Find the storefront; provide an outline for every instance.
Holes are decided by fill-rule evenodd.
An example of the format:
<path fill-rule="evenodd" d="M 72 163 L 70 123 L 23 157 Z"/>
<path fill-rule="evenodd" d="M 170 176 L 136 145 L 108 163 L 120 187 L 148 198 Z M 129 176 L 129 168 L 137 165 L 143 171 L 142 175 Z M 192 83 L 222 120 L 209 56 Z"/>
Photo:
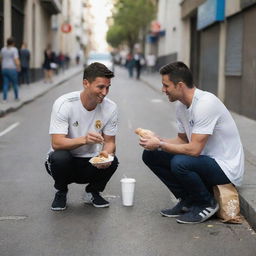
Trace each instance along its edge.
<path fill-rule="evenodd" d="M 199 87 L 203 89 L 211 92 L 218 96 L 219 72 L 219 67 L 220 37 L 220 24 L 219 22 L 224 20 L 224 14 L 225 0 L 208 0 L 198 8 L 197 17 L 197 28 L 200 32 L 199 72 L 199 79 L 198 83 Z"/>

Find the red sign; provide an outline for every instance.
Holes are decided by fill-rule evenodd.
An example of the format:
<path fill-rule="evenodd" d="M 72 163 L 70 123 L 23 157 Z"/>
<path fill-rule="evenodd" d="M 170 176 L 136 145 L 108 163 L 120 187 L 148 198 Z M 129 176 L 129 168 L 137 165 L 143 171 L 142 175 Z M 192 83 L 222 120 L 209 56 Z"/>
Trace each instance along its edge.
<path fill-rule="evenodd" d="M 72 28 L 72 26 L 70 24 L 66 23 L 64 23 L 63 25 L 62 23 L 61 30 L 63 33 L 67 33 L 71 32 Z"/>

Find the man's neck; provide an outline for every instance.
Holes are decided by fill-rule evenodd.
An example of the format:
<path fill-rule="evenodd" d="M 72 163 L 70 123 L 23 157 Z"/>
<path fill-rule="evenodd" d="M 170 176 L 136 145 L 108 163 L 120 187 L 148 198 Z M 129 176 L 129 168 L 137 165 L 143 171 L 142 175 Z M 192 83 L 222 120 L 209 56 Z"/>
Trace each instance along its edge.
<path fill-rule="evenodd" d="M 91 111 L 95 109 L 97 105 L 97 103 L 93 102 L 90 98 L 86 93 L 84 90 L 80 95 L 80 98 L 83 106 L 87 111 Z"/>
<path fill-rule="evenodd" d="M 197 87 L 192 87 L 194 88 L 185 88 L 184 94 L 183 95 L 183 99 L 181 100 L 180 101 L 189 108 L 191 106 L 193 99 L 196 88 Z"/>

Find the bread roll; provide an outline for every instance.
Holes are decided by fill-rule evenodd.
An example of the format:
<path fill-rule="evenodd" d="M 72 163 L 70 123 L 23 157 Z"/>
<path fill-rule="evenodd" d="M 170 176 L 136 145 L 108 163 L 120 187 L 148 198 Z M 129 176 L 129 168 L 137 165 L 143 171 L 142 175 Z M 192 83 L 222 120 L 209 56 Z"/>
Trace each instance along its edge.
<path fill-rule="evenodd" d="M 145 129 L 141 128 L 137 128 L 135 131 L 136 134 L 142 137 L 147 137 L 154 136 L 154 133 L 150 130 Z"/>

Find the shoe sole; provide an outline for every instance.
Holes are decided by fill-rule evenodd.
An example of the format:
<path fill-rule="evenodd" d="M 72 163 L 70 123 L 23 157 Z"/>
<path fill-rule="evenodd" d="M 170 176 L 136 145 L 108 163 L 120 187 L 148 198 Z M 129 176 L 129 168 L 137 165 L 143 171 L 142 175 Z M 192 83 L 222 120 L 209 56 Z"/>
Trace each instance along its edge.
<path fill-rule="evenodd" d="M 67 208 L 66 207 L 62 208 L 58 207 L 59 208 L 55 208 L 51 207 L 51 210 L 56 211 L 63 211 Z"/>
<path fill-rule="evenodd" d="M 219 209 L 219 205 L 217 205 L 216 209 L 215 209 L 207 216 L 208 217 L 201 220 L 202 221 L 192 222 L 184 221 L 177 219 L 176 220 L 178 223 L 183 224 L 198 224 L 203 222 L 207 220 L 213 216 Z"/>
<path fill-rule="evenodd" d="M 84 200 L 85 205 L 86 204 L 90 204 L 97 208 L 104 208 L 109 207 L 110 204 L 98 205 L 94 204 L 93 202 Z"/>
<path fill-rule="evenodd" d="M 181 216 L 179 215 L 171 215 L 165 214 L 161 212 L 159 213 L 164 217 L 175 218 Z"/>

